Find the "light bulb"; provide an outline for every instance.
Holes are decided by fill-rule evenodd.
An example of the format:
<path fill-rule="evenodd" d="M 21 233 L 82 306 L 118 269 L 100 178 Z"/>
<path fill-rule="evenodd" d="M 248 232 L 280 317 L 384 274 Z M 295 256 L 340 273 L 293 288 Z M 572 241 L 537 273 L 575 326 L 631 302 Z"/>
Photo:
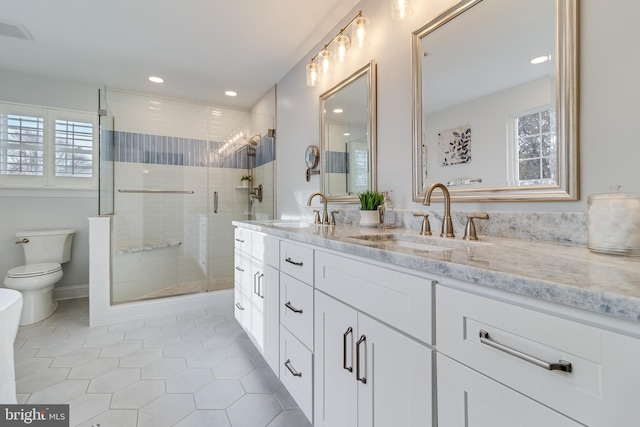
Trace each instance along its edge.
<path fill-rule="evenodd" d="M 347 53 L 350 46 L 350 41 L 349 37 L 343 34 L 339 34 L 334 40 L 335 50 L 335 55 L 336 61 L 342 63 L 346 61 L 347 57 Z"/>
<path fill-rule="evenodd" d="M 410 6 L 410 0 L 391 0 L 392 18 L 395 20 L 404 20 L 408 16 L 412 15 L 412 10 Z"/>
<path fill-rule="evenodd" d="M 310 86 L 316 86 L 319 80 L 319 68 L 317 64 L 313 62 L 310 62 L 306 67 L 306 77 L 307 85 Z"/>
<path fill-rule="evenodd" d="M 330 71 L 331 67 L 332 59 L 332 52 L 331 52 L 325 48 L 325 49 L 318 53 L 318 58 L 320 66 L 320 70 L 322 74 L 326 74 Z"/>
<path fill-rule="evenodd" d="M 363 48 L 366 44 L 366 40 L 367 32 L 366 28 L 369 20 L 367 18 L 360 16 L 354 20 L 352 28 L 352 39 L 355 45 L 359 48 Z"/>

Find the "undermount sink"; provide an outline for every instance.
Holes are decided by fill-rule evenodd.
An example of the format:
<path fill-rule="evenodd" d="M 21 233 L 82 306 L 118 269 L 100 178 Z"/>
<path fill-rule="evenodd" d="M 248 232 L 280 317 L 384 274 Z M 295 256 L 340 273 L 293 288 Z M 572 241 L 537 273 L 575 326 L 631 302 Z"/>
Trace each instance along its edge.
<path fill-rule="evenodd" d="M 361 240 L 363 244 L 381 244 L 390 248 L 394 247 L 428 251 L 443 251 L 455 249 L 460 249 L 485 246 L 491 245 L 491 243 L 484 242 L 470 241 L 459 239 L 434 237 L 396 233 L 387 233 L 385 234 L 355 235 L 347 236 L 352 239 Z"/>
<path fill-rule="evenodd" d="M 306 228 L 312 225 L 311 223 L 297 221 L 285 222 L 277 222 L 270 224 L 275 227 L 292 228 Z"/>

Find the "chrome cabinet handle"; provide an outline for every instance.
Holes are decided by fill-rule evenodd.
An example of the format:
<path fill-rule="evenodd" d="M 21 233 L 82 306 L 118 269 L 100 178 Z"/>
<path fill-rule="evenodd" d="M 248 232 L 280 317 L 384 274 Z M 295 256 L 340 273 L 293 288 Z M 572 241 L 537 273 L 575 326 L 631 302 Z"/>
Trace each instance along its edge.
<path fill-rule="evenodd" d="M 481 329 L 479 332 L 480 342 L 494 348 L 538 366 L 548 370 L 558 370 L 566 372 L 572 372 L 572 363 L 562 360 L 561 360 L 556 363 L 549 363 L 499 343 L 492 339 L 487 331 Z"/>
<path fill-rule="evenodd" d="M 259 274 L 259 272 L 255 272 L 253 276 L 253 291 L 256 295 L 260 296 L 257 282 L 257 277 Z"/>
<path fill-rule="evenodd" d="M 238 266 L 236 266 L 235 269 L 241 272 L 244 272 L 245 270 Z"/>
<path fill-rule="evenodd" d="M 360 376 L 360 345 L 365 342 L 365 369 L 366 367 L 366 336 L 362 335 L 356 344 L 356 379 L 364 384 L 366 384 L 366 377 L 364 376 Z"/>
<path fill-rule="evenodd" d="M 343 369 L 350 371 L 348 372 L 353 372 L 353 366 L 347 367 L 347 336 L 353 332 L 353 331 L 352 327 L 349 327 L 343 335 Z"/>
<path fill-rule="evenodd" d="M 293 376 L 299 377 L 303 376 L 301 372 L 298 372 L 292 367 L 290 359 L 287 359 L 284 363 L 284 365 L 290 372 Z"/>
<path fill-rule="evenodd" d="M 243 239 L 237 238 L 234 240 L 241 243 L 244 243 L 245 241 Z"/>
<path fill-rule="evenodd" d="M 218 213 L 218 203 L 219 193 L 216 191 L 214 191 L 214 213 Z"/>
<path fill-rule="evenodd" d="M 264 299 L 263 283 L 264 273 L 261 273 L 257 278 L 257 285 L 258 291 L 257 295 L 262 298 Z"/>
<path fill-rule="evenodd" d="M 244 307 L 241 306 L 240 303 L 236 303 L 235 306 L 240 310 L 245 310 Z"/>
<path fill-rule="evenodd" d="M 292 306 L 290 302 L 286 302 L 288 303 L 285 303 L 285 306 L 292 311 L 296 313 L 302 314 L 303 312 L 303 310 L 302 309 L 298 309 Z"/>
<path fill-rule="evenodd" d="M 297 266 L 303 266 L 303 262 L 298 262 L 294 261 L 289 257 L 288 257 L 284 260 L 287 262 Z"/>

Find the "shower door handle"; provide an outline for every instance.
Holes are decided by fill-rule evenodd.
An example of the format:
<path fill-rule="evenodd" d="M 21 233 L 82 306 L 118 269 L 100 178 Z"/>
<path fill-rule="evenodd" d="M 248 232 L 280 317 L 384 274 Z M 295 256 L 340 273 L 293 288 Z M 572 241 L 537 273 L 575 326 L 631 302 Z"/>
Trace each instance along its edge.
<path fill-rule="evenodd" d="M 218 192 L 216 191 L 214 191 L 214 213 L 218 213 Z"/>

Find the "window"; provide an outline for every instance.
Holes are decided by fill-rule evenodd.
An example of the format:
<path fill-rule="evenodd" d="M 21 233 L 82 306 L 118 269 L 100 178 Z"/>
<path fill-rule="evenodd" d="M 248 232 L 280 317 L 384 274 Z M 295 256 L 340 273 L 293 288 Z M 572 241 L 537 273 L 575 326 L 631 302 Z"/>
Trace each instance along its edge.
<path fill-rule="evenodd" d="M 97 118 L 94 114 L 14 104 L 0 103 L 0 185 L 11 187 L 61 187 L 65 188 L 80 187 L 95 187 L 97 183 Z"/>
<path fill-rule="evenodd" d="M 546 108 L 515 115 L 511 117 L 512 138 L 510 144 L 510 181 L 516 185 L 544 185 L 557 184 L 557 150 L 555 120 L 555 115 L 551 109 Z"/>

